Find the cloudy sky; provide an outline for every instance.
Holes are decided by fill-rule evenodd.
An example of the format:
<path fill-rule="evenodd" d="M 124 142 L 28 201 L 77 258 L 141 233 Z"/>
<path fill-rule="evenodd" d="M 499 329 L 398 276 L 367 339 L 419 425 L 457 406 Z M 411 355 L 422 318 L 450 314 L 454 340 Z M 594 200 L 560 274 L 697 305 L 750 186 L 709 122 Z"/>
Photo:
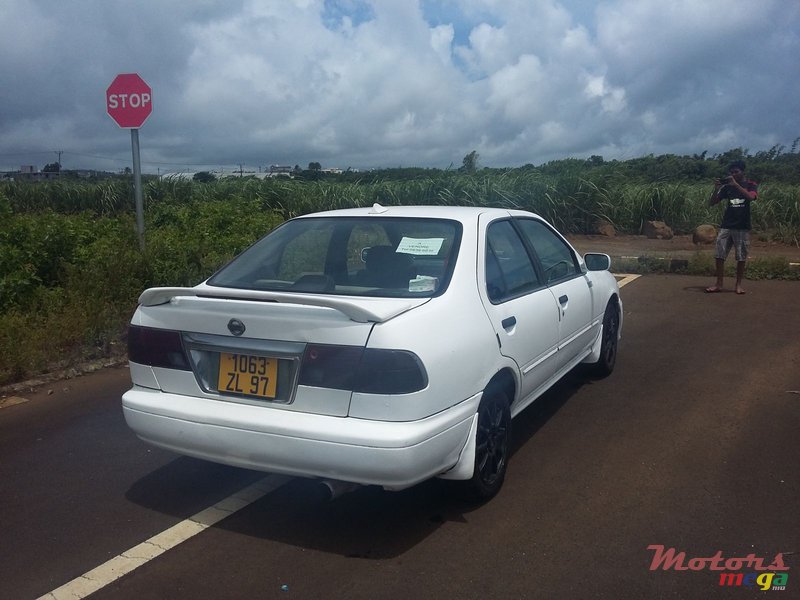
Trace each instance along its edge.
<path fill-rule="evenodd" d="M 255 0 L 0 0 L 0 171 L 55 162 L 60 155 L 63 168 L 97 168 L 117 171 L 131 165 L 131 136 L 106 114 L 106 89 L 118 73 L 138 72 L 153 89 L 153 113 L 139 131 L 143 171 L 152 173 L 212 169 L 262 169 L 271 164 L 355 168 L 410 166 L 435 167 L 459 166 L 467 152 L 478 151 L 480 166 L 516 166 L 568 157 L 631 158 L 648 154 L 718 152 L 741 146 L 756 152 L 780 143 L 789 146 L 800 134 L 800 1 L 781 0 Z"/>

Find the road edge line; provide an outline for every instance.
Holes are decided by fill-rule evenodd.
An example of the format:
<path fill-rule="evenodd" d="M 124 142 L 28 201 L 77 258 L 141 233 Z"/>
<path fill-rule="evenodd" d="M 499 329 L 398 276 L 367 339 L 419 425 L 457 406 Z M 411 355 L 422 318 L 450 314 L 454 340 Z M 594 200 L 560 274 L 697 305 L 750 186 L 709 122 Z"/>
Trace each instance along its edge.
<path fill-rule="evenodd" d="M 38 600 L 68 600 L 82 599 L 106 586 L 231 515 L 265 496 L 285 484 L 291 477 L 279 475 L 268 475 L 226 498 L 146 540 L 54 590 L 41 596 Z"/>

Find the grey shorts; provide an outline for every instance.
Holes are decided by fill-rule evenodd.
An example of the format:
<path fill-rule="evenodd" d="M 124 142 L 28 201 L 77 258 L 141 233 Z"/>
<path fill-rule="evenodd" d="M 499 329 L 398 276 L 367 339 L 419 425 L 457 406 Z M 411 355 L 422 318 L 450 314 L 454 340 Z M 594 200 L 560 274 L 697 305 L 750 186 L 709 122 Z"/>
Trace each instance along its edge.
<path fill-rule="evenodd" d="M 720 259 L 726 259 L 732 247 L 735 248 L 736 261 L 746 261 L 749 253 L 750 238 L 748 230 L 720 229 L 716 241 L 716 247 L 715 258 Z"/>

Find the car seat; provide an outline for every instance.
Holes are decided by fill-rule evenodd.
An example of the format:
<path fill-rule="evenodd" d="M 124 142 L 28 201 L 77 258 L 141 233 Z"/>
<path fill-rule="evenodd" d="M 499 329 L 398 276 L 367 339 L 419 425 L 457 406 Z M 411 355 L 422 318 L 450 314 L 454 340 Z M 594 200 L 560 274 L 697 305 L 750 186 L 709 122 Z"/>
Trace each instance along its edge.
<path fill-rule="evenodd" d="M 396 252 L 392 246 L 376 246 L 369 248 L 365 258 L 365 268 L 358 273 L 357 284 L 368 287 L 399 288 L 407 288 L 410 280 L 416 277 L 416 270 L 414 264 L 414 257 L 409 254 Z"/>

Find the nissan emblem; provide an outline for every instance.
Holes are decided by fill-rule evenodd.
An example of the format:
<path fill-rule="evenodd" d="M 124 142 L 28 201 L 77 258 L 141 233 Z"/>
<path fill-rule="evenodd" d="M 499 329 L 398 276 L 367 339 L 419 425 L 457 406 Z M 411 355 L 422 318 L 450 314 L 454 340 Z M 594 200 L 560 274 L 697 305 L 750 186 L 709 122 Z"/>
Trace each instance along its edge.
<path fill-rule="evenodd" d="M 231 319 L 228 323 L 227 327 L 230 332 L 235 336 L 240 336 L 244 333 L 246 328 L 243 322 L 237 319 Z"/>

